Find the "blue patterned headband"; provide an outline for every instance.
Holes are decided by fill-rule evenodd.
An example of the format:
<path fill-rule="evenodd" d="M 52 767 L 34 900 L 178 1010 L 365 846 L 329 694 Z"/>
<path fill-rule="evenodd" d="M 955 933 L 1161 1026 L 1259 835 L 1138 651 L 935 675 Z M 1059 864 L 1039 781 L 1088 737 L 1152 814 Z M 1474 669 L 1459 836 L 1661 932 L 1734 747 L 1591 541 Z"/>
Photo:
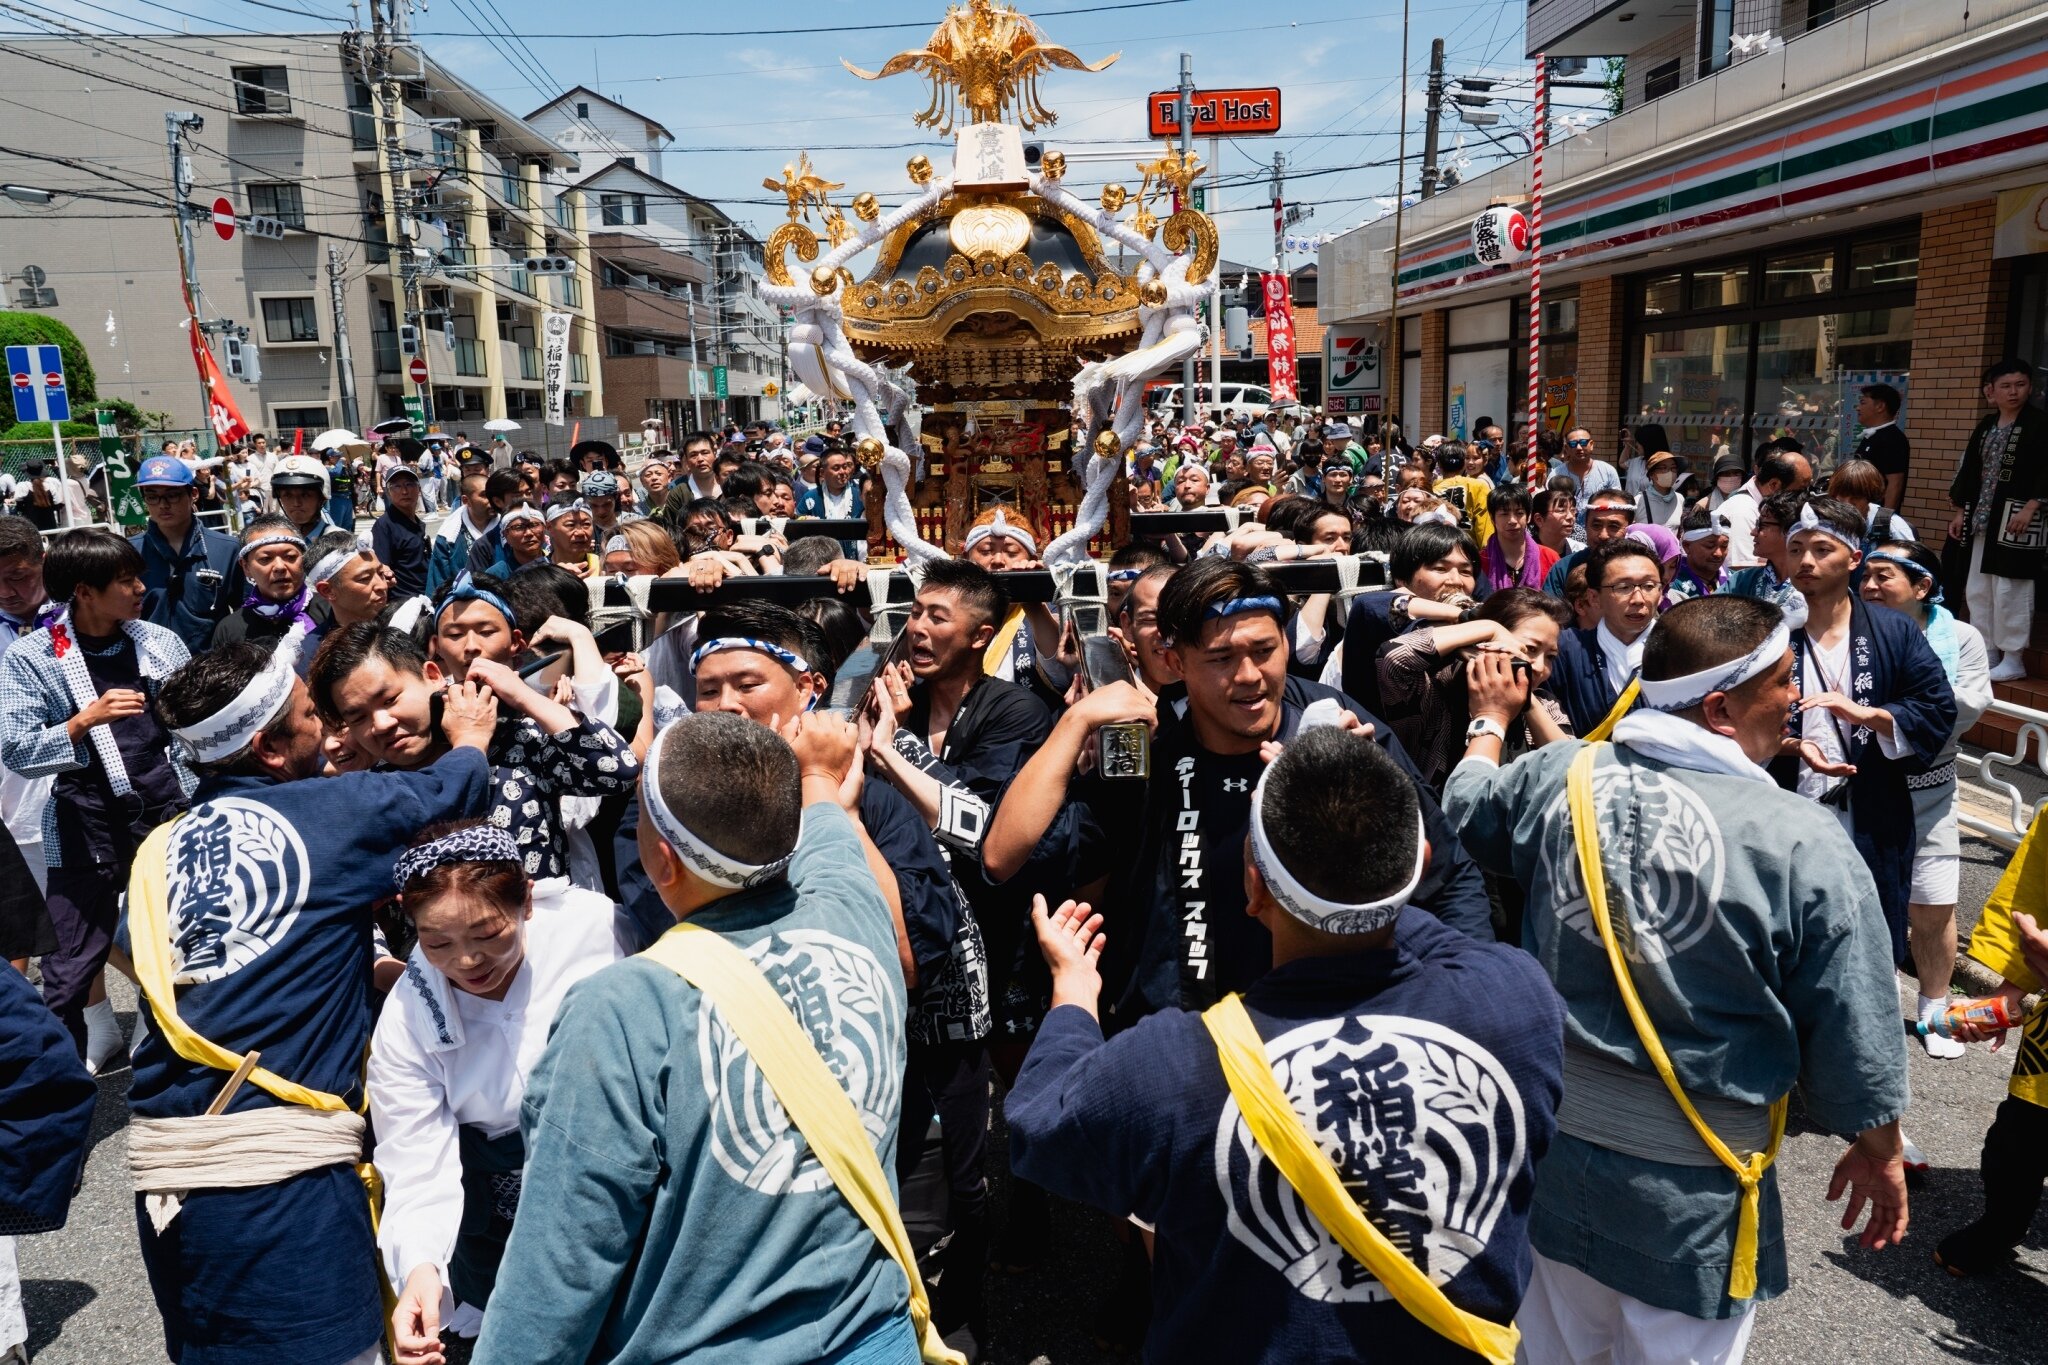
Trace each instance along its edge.
<path fill-rule="evenodd" d="M 1112 584 L 1133 582 L 1143 575 L 1144 570 L 1140 569 L 1127 568 L 1108 571 L 1107 581 Z"/>
<path fill-rule="evenodd" d="M 1204 619 L 1209 620 L 1253 612 L 1270 612 L 1276 616 L 1284 616 L 1284 608 L 1280 598 L 1268 594 L 1248 597 L 1226 599 L 1211 604 L 1203 613 Z"/>
<path fill-rule="evenodd" d="M 719 637 L 702 643 L 691 657 L 691 668 L 694 673 L 706 657 L 716 653 L 736 650 L 758 652 L 779 662 L 799 676 L 817 671 L 803 657 L 787 649 L 769 642 L 749 637 Z M 814 693 L 804 708 L 808 711 L 816 706 L 819 694 Z"/>
<path fill-rule="evenodd" d="M 460 601 L 470 600 L 483 602 L 493 607 L 503 615 L 508 625 L 516 628 L 516 616 L 506 600 L 496 593 L 476 586 L 470 573 L 465 571 L 455 581 L 435 611 L 436 624 L 451 606 Z"/>
<path fill-rule="evenodd" d="M 413 883 L 441 866 L 457 863 L 485 863 L 508 862 L 523 866 L 523 859 L 517 844 L 508 832 L 492 824 L 480 824 L 463 828 L 405 851 L 394 863 L 393 883 L 402 893 Z"/>
<path fill-rule="evenodd" d="M 661 838 L 696 875 L 716 885 L 737 891 L 758 886 L 784 876 L 796 850 L 764 864 L 748 864 L 719 851 L 688 828 L 667 806 L 661 790 L 660 763 L 665 742 L 673 726 L 690 723 L 683 718 L 660 730 L 649 747 L 641 772 L 641 810 Z"/>

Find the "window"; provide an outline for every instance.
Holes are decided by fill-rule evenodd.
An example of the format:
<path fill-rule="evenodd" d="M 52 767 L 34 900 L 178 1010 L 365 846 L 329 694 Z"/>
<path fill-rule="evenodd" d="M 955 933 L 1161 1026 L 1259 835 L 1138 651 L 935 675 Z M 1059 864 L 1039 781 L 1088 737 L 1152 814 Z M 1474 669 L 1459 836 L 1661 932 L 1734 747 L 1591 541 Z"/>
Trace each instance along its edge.
<path fill-rule="evenodd" d="M 647 223 L 645 195 L 636 193 L 601 193 L 599 197 L 601 222 L 605 226 L 642 225 Z"/>
<path fill-rule="evenodd" d="M 1853 290 L 1916 283 L 1918 274 L 1918 248 L 1916 239 L 1910 237 L 1887 242 L 1863 243 L 1852 246 L 1850 253 L 1849 288 Z"/>
<path fill-rule="evenodd" d="M 1675 57 L 1656 66 L 1651 67 L 1645 72 L 1644 100 L 1653 100 L 1673 92 L 1679 88 L 1681 81 L 1681 61 Z"/>
<path fill-rule="evenodd" d="M 1750 266 L 1747 261 L 1696 267 L 1692 273 L 1689 294 L 1690 308 L 1697 310 L 1741 305 L 1749 302 Z"/>
<path fill-rule="evenodd" d="M 618 163 L 628 168 L 637 168 L 637 160 L 635 156 L 627 155 L 618 158 Z"/>
<path fill-rule="evenodd" d="M 581 120 L 590 118 L 588 102 L 577 102 L 575 106 L 576 113 L 575 117 Z"/>
<path fill-rule="evenodd" d="M 251 215 L 274 218 L 288 227 L 303 229 L 305 224 L 301 187 L 295 183 L 276 182 L 272 183 L 254 183 L 246 186 Z"/>
<path fill-rule="evenodd" d="M 1656 316 L 1675 313 L 1680 310 L 1681 290 L 1681 275 L 1675 274 L 1655 277 L 1642 282 L 1642 313 L 1647 316 Z"/>
<path fill-rule="evenodd" d="M 315 299 L 311 296 L 264 298 L 262 302 L 265 340 L 269 343 L 291 343 L 314 342 L 319 341 L 318 314 Z"/>
<path fill-rule="evenodd" d="M 235 67 L 231 73 L 236 86 L 238 112 L 247 115 L 269 115 L 290 114 L 291 106 L 288 91 L 287 69 L 281 66 Z"/>
<path fill-rule="evenodd" d="M 1835 255 L 1832 250 L 1796 252 L 1772 257 L 1766 260 L 1763 291 L 1765 302 L 1777 302 L 1808 297 L 1829 292 L 1833 288 Z"/>
<path fill-rule="evenodd" d="M 312 433 L 317 433 L 327 428 L 330 422 L 329 410 L 324 406 L 275 407 L 273 426 L 280 434 L 299 429 Z"/>
<path fill-rule="evenodd" d="M 1700 31 L 1699 73 L 1702 77 L 1725 68 L 1730 61 L 1733 24 L 1734 0 L 1704 0 Z"/>

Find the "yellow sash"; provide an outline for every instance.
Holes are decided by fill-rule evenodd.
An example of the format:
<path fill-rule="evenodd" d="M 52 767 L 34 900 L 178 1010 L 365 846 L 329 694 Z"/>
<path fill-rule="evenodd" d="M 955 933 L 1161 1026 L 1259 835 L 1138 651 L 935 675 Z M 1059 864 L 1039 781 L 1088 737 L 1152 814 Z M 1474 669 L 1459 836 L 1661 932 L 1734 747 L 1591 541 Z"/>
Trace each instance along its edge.
<path fill-rule="evenodd" d="M 1669 1058 L 1641 1002 L 1616 937 L 1608 905 L 1604 871 L 1599 852 L 1597 816 L 1593 792 L 1593 772 L 1600 744 L 1587 744 L 1574 759 L 1568 773 L 1568 797 L 1576 847 L 1591 914 L 1605 947 L 1621 996 L 1641 1044 L 1671 1096 L 1711 1154 L 1735 1176 L 1742 1190 L 1728 1296 L 1739 1301 L 1753 1297 L 1756 1287 L 1756 1266 L 1761 1178 L 1779 1152 L 1786 1124 L 1788 1099 L 1782 1095 L 1770 1106 L 1771 1136 L 1767 1150 L 1739 1159 L 1705 1123 L 1683 1090 Z"/>
<path fill-rule="evenodd" d="M 1237 994 L 1230 994 L 1202 1014 L 1203 1021 L 1216 1044 L 1226 1080 L 1256 1144 L 1341 1247 L 1378 1279 L 1408 1313 L 1448 1340 L 1482 1356 L 1493 1365 L 1512 1365 L 1520 1338 L 1516 1329 L 1460 1309 L 1368 1220 L 1340 1182 L 1332 1165 L 1310 1138 L 1271 1071 L 1263 1043 Z"/>
<path fill-rule="evenodd" d="M 965 1357 L 945 1346 L 930 1319 L 929 1303 L 904 1225 L 860 1116 L 781 997 L 745 953 L 713 932 L 684 921 L 668 931 L 641 955 L 670 969 L 704 993 L 731 1027 L 837 1188 L 907 1277 L 910 1293 L 910 1313 L 923 1360 L 930 1365 L 966 1365 Z"/>
<path fill-rule="evenodd" d="M 1596 742 L 1608 739 L 1616 725 L 1633 707 L 1640 694 L 1640 676 L 1632 677 L 1606 716 L 1582 739 Z"/>
<path fill-rule="evenodd" d="M 984 653 L 984 676 L 996 676 L 1010 654 L 1014 640 L 1019 630 L 1025 626 L 1026 616 L 1024 608 L 1013 606 L 1007 619 L 1000 625 Z M 1016 678 L 1017 682 L 1028 684 L 1029 678 Z"/>
<path fill-rule="evenodd" d="M 127 900 L 131 959 L 140 990 L 165 1039 L 176 1054 L 189 1062 L 235 1073 L 244 1059 L 202 1036 L 181 1020 L 170 961 L 170 938 L 167 914 L 167 849 L 172 830 L 183 815 L 157 826 L 141 844 L 133 861 Z M 345 1112 L 349 1107 L 341 1097 L 297 1084 L 259 1065 L 249 1071 L 245 1080 L 282 1102 L 324 1111 Z M 368 1197 L 373 1238 L 377 1235 L 382 1201 L 381 1179 L 373 1163 L 364 1160 L 354 1166 Z M 396 1345 L 390 1338 L 390 1317 L 397 1300 L 378 1260 L 378 1277 L 385 1307 L 384 1319 L 387 1349 L 396 1360 Z"/>

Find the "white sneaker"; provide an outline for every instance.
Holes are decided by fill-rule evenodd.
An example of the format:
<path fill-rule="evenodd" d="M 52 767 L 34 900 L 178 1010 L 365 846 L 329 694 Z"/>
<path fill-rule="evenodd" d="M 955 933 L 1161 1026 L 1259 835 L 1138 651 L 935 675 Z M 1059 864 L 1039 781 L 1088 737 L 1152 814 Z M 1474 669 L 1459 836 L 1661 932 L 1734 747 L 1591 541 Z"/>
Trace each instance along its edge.
<path fill-rule="evenodd" d="M 1995 682 L 2012 682 L 2024 679 L 2029 675 L 2021 655 L 2015 653 L 2006 655 L 1998 664 L 1989 671 L 1989 680 Z"/>
<path fill-rule="evenodd" d="M 1948 1060 L 1960 1058 L 1966 1055 L 1968 1047 L 1960 1041 L 1929 1031 L 1921 1040 L 1927 1054 L 1934 1059 Z"/>
<path fill-rule="evenodd" d="M 1929 1169 L 1930 1163 L 1925 1153 L 1909 1139 L 1902 1136 L 1903 1150 L 1903 1163 L 1908 1171 L 1923 1172 Z"/>

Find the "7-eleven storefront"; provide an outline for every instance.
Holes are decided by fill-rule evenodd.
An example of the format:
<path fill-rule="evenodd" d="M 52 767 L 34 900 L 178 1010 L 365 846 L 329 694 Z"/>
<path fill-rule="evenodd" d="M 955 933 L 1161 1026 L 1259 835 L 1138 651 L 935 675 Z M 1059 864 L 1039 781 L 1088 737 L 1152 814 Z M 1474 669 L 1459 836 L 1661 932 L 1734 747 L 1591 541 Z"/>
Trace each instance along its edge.
<path fill-rule="evenodd" d="M 1856 390 L 1880 379 L 1906 392 L 1903 425 L 1915 445 L 1904 516 L 1931 535 L 1948 520 L 1946 490 L 1965 437 L 1980 413 L 1977 374 L 2006 353 L 2048 362 L 2048 5 L 2010 6 L 1972 18 L 1928 0 L 1886 0 L 1553 146 L 1546 162 L 1543 377 L 1548 421 L 1587 428 L 1603 455 L 1615 454 L 1622 425 L 1658 424 L 1689 465 L 1703 473 L 1721 449 L 1746 455 L 1769 436 L 1791 433 L 1826 466 L 1854 447 Z M 1483 268 L 1471 252 L 1470 224 L 1491 205 L 1525 198 L 1529 164 L 1519 160 L 1409 209 L 1399 268 L 1402 367 L 1387 397 L 1410 437 L 1463 428 L 1488 415 L 1520 431 L 1527 405 L 1527 268 Z M 1388 316 L 1391 221 L 1383 220 L 1326 246 L 1321 269 L 1325 321 L 1364 322 Z M 1906 20 L 1940 15 L 1917 31 L 1947 36 L 1878 58 Z"/>

